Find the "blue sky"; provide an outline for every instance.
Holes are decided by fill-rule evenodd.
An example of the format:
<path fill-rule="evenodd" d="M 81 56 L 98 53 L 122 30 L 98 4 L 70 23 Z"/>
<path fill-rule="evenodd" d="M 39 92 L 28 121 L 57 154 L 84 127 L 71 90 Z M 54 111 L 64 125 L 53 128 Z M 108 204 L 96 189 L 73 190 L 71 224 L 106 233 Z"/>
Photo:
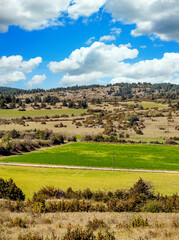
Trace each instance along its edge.
<path fill-rule="evenodd" d="M 36 0 L 2 0 L 0 3 L 0 86 L 5 86 L 16 87 L 25 89 L 34 88 L 43 88 L 48 89 L 62 86 L 85 85 L 97 83 L 104 84 L 122 82 L 149 82 L 153 83 L 164 82 L 168 82 L 179 84 L 179 4 L 177 0 L 169 1 L 153 0 L 155 1 L 141 0 L 136 0 L 134 6 L 134 1 L 130 0 L 101 0 L 97 1 L 77 0 L 51 0 L 51 2 L 44 0 L 34 1 Z"/>

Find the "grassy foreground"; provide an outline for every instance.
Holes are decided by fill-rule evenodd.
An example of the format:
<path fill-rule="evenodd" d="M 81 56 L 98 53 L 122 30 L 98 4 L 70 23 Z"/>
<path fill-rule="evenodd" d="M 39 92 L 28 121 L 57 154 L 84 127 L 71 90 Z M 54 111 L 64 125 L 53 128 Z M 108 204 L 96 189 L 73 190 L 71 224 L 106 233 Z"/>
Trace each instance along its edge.
<path fill-rule="evenodd" d="M 26 198 L 32 197 L 33 193 L 38 190 L 42 187 L 48 185 L 53 185 L 62 189 L 66 189 L 71 186 L 74 190 L 89 188 L 93 190 L 99 190 L 97 189 L 105 190 L 126 189 L 130 188 L 141 176 L 145 181 L 150 181 L 155 189 L 155 193 L 159 192 L 163 194 L 168 194 L 170 195 L 179 192 L 179 174 L 161 173 L 152 173 L 122 172 L 99 171 L 89 170 L 81 170 L 63 169 L 43 168 L 23 167 L 5 166 L 1 166 L 0 171 L 0 177 L 6 179 L 13 178 L 18 187 L 22 189 L 26 196 Z"/>
<path fill-rule="evenodd" d="M 33 117 L 46 116 L 61 115 L 65 114 L 69 115 L 73 114 L 75 115 L 79 115 L 86 112 L 88 110 L 82 109 L 69 109 L 51 110 L 35 110 L 23 111 L 19 111 L 11 109 L 0 109 L 0 118 L 6 118 L 4 119 L 13 118 L 21 118 L 22 116 L 29 117 L 27 116 Z"/>
<path fill-rule="evenodd" d="M 102 143 L 74 143 L 72 144 L 65 145 L 58 147 L 54 147 L 47 149 L 18 156 L 1 159 L 0 161 L 11 162 L 31 163 L 48 164 L 79 166 L 102 167 L 113 167 L 113 154 L 114 156 L 114 167 L 117 168 L 140 169 L 146 169 L 175 170 L 179 170 L 179 146 L 145 145 L 116 144 Z"/>

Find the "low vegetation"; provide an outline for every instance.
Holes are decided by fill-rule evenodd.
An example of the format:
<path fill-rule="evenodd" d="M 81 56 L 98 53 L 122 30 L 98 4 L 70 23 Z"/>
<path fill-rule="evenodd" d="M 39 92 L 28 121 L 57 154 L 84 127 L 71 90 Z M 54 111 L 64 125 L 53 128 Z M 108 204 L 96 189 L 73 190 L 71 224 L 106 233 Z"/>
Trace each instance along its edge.
<path fill-rule="evenodd" d="M 64 145 L 60 147 L 56 147 L 43 150 L 36 152 L 8 158 L 2 159 L 0 161 L 13 162 L 27 163 L 50 164 L 60 165 L 77 166 L 102 167 L 115 168 L 138 169 L 173 170 L 179 170 L 179 148 L 176 146 L 147 145 L 132 145 L 118 144 L 96 143 L 71 143 L 73 144 Z"/>
<path fill-rule="evenodd" d="M 158 239 L 164 239 L 171 236 L 176 237 L 179 225 L 178 219 L 179 203 L 179 197 L 176 195 L 170 196 L 154 195 L 153 186 L 141 178 L 128 190 L 116 190 L 115 192 L 93 191 L 86 189 L 82 191 L 73 191 L 71 187 L 64 191 L 52 186 L 48 186 L 44 187 L 34 194 L 33 199 L 25 202 L 21 199 L 14 201 L 13 193 L 7 199 L 0 202 L 0 222 L 1 224 L 0 239 L 35 240 L 52 240 L 56 239 L 67 240 L 86 240 L 90 239 L 101 240 L 130 239 L 135 235 L 139 240 L 143 236 L 158 236 Z M 160 219 L 160 214 L 157 218 L 143 213 L 144 211 L 151 212 L 165 212 L 169 213 L 173 212 L 173 215 L 169 216 L 168 222 Z M 126 218 L 116 214 L 123 212 L 142 212 L 139 214 L 133 214 Z M 5 180 L 1 179 L 0 184 L 0 195 L 6 188 L 4 184 Z M 82 217 L 74 218 L 76 212 L 84 212 L 82 221 Z M 131 233 L 130 236 L 120 235 L 122 230 L 126 234 Z M 102 218 L 103 214 L 98 212 L 108 212 L 107 216 Z M 68 212 L 68 217 L 63 218 L 63 212 Z M 96 217 L 89 212 L 96 212 Z M 46 226 L 46 230 L 42 231 L 39 230 Z M 61 215 L 55 215 L 56 212 L 61 212 Z M 140 230 L 137 234 L 133 229 Z M 12 179 L 10 179 L 11 185 L 14 184 Z M 72 222 L 69 222 L 70 213 Z M 77 219 L 81 220 L 76 224 Z M 59 222 L 59 216 L 61 216 L 61 220 Z M 68 223 L 64 224 L 67 219 Z M 115 216 L 112 212 L 116 212 Z"/>

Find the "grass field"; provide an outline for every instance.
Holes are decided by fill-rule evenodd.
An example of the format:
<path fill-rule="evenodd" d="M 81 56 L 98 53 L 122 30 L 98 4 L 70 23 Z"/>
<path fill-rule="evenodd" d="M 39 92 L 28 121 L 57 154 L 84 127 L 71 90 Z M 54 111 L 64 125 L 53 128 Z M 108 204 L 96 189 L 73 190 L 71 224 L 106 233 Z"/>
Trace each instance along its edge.
<path fill-rule="evenodd" d="M 29 117 L 27 116 L 33 117 L 46 116 L 61 115 L 65 114 L 69 115 L 73 114 L 75 115 L 79 115 L 86 112 L 88 110 L 82 109 L 69 109 L 51 110 L 34 110 L 24 111 L 20 111 L 9 109 L 0 109 L 0 118 L 6 118 L 4 119 L 15 118 L 21 118 L 22 116 Z"/>
<path fill-rule="evenodd" d="M 155 189 L 155 193 L 159 192 L 163 194 L 173 194 L 179 191 L 179 174 L 161 173 L 152 173 L 122 172 L 101 171 L 89 170 L 81 170 L 63 169 L 43 168 L 23 167 L 7 166 L 0 166 L 0 177 L 6 179 L 13 178 L 19 187 L 23 190 L 27 197 L 32 197 L 34 191 L 38 191 L 42 186 L 53 185 L 62 189 L 66 189 L 71 186 L 74 190 L 83 189 L 88 187 L 94 190 L 99 190 L 97 189 L 105 190 L 126 189 L 130 188 L 141 176 L 145 181 L 150 181 L 153 185 Z"/>
<path fill-rule="evenodd" d="M 79 166 L 102 167 L 113 167 L 113 153 L 114 155 L 114 167 L 117 168 L 140 169 L 169 170 L 179 170 L 179 146 L 145 145 L 116 144 L 102 143 L 73 143 L 71 144 L 65 145 L 58 147 L 54 147 L 18 156 L 11 157 L 0 159 L 0 161 L 11 162 L 31 163 L 48 164 L 62 165 Z"/>
<path fill-rule="evenodd" d="M 157 107 L 160 109 L 164 108 L 168 108 L 168 106 L 163 104 L 152 102 L 139 102 L 138 104 L 143 106 L 143 108 L 149 108 L 149 109 Z M 137 104 L 134 102 L 127 102 L 127 104 L 130 104 L 128 105 L 133 104 Z"/>

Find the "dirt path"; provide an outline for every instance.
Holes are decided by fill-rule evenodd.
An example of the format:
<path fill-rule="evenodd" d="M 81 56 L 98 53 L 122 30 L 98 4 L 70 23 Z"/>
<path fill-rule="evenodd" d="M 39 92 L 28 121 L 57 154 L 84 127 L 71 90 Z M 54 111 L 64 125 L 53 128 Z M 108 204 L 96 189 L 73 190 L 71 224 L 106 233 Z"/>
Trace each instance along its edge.
<path fill-rule="evenodd" d="M 12 163 L 0 162 L 0 165 L 13 166 L 30 167 L 34 167 L 49 168 L 70 169 L 87 170 L 94 170 L 111 171 L 118 171 L 135 172 L 142 172 L 159 173 L 170 173 L 179 174 L 179 171 L 160 170 L 155 170 L 137 169 L 128 169 L 108 168 L 90 167 L 71 166 L 54 165 L 40 164 L 36 164 L 18 163 Z"/>

